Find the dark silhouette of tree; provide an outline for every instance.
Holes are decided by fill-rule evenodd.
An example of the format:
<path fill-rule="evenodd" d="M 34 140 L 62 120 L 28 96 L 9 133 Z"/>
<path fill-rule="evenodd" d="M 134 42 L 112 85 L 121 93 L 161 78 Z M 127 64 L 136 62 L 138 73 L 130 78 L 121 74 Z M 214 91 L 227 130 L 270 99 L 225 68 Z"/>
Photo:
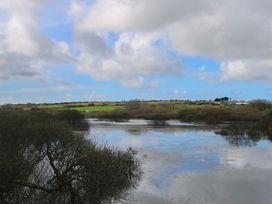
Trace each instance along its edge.
<path fill-rule="evenodd" d="M 221 98 L 217 98 L 213 101 L 217 102 L 221 102 L 228 101 L 231 99 L 228 97 L 225 97 Z"/>
<path fill-rule="evenodd" d="M 56 203 L 69 203 L 73 204 L 82 203 L 87 203 L 97 204 L 108 203 L 125 198 L 130 189 L 136 186 L 141 177 L 140 165 L 133 150 L 121 151 L 103 146 L 98 146 L 94 143 L 85 139 L 83 135 L 74 133 L 71 127 L 67 122 L 61 121 L 49 114 L 35 111 L 0 111 L 0 203 L 42 203 L 47 204 Z"/>

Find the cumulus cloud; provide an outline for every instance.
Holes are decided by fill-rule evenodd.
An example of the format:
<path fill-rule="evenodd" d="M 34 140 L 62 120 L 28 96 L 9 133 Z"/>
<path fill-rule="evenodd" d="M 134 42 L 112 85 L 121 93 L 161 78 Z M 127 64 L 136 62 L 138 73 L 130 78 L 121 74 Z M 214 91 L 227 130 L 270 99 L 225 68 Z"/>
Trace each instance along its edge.
<path fill-rule="evenodd" d="M 76 44 L 80 50 L 80 54 L 77 66 L 78 71 L 82 73 L 91 75 L 94 79 L 101 80 L 113 80 L 120 81 L 122 85 L 130 88 L 151 87 L 155 87 L 158 83 L 154 81 L 150 83 L 145 82 L 144 77 L 149 76 L 160 75 L 179 74 L 180 72 L 179 68 L 181 67 L 180 61 L 172 57 L 168 56 L 158 48 L 153 45 L 156 34 L 151 34 L 125 33 L 121 33 L 111 47 L 108 43 L 109 33 L 100 34 L 96 32 L 78 32 L 76 39 Z"/>
<path fill-rule="evenodd" d="M 74 1 L 71 7 L 71 12 L 76 20 L 75 33 L 102 33 L 117 32 L 122 36 L 117 40 L 117 44 L 122 43 L 123 52 L 129 55 L 118 56 L 118 46 L 113 48 L 110 57 L 107 57 L 109 53 L 105 46 L 107 44 L 99 41 L 95 42 L 85 42 L 92 48 L 97 48 L 99 42 L 101 43 L 98 50 L 99 54 L 104 54 L 103 60 L 91 59 L 99 63 L 96 67 L 100 76 L 106 74 L 100 70 L 107 70 L 109 66 L 119 74 L 119 69 L 128 70 L 131 74 L 135 72 L 133 80 L 135 84 L 139 84 L 140 80 L 136 83 L 137 77 L 146 75 L 141 73 L 142 67 L 145 67 L 145 70 L 154 70 L 154 66 L 162 74 L 166 73 L 158 65 L 165 67 L 172 67 L 170 61 L 175 60 L 170 58 L 153 44 L 157 40 L 162 40 L 163 47 L 184 55 L 200 56 L 210 58 L 222 63 L 220 72 L 212 73 L 213 77 L 222 81 L 231 80 L 272 80 L 268 75 L 272 68 L 270 62 L 272 50 L 272 26 L 271 13 L 268 8 L 272 6 L 271 2 L 264 0 L 259 1 L 249 0 L 234 1 L 224 0 L 219 2 L 215 0 L 210 1 L 206 0 L 172 0 L 168 1 L 158 0 L 124 0 L 120 1 L 114 0 L 99 0 L 94 3 L 82 5 L 78 1 Z M 137 41 L 141 41 L 143 46 L 137 48 L 133 45 L 136 40 L 130 37 L 124 46 L 123 35 L 131 35 L 132 33 L 137 36 Z M 146 59 L 155 58 L 159 61 L 156 63 L 147 63 Z M 93 67 L 92 63 L 85 60 L 88 67 Z M 89 73 L 94 76 L 93 71 L 84 68 Z M 145 36 L 152 36 L 151 40 L 146 40 Z M 105 78 L 115 79 L 116 77 L 105 76 Z M 129 81 L 132 78 L 126 75 Z M 123 56 L 127 59 L 124 63 Z M 149 74 L 157 74 L 152 71 Z M 164 60 L 160 60 L 162 56 Z"/>
<path fill-rule="evenodd" d="M 266 8 L 270 6 L 271 2 L 263 1 L 243 1 L 221 1 L 220 4 L 210 0 L 209 9 L 202 15 L 197 15 L 187 21 L 180 20 L 168 28 L 170 35 L 172 47 L 180 53 L 189 55 L 204 56 L 222 62 L 220 72 L 209 75 L 208 80 L 214 79 L 214 74 L 218 75 L 216 78 L 222 81 L 231 80 L 272 80 L 269 74 L 272 70 L 271 61 L 272 46 L 271 41 L 272 24 L 271 17 Z"/>
<path fill-rule="evenodd" d="M 34 1 L 24 0 L 0 0 L 0 80 L 29 79 L 40 79 L 46 67 L 66 62 L 73 62 L 79 73 L 86 74 L 97 80 L 114 80 L 119 81 L 121 85 L 132 88 L 148 87 L 150 88 L 159 86 L 159 81 L 148 82 L 147 77 L 162 75 L 181 75 L 181 61 L 175 56 L 171 56 L 170 50 L 179 55 L 201 56 L 217 61 L 220 65 L 220 71 L 209 73 L 201 69 L 200 77 L 205 80 L 214 81 L 245 80 L 272 81 L 271 73 L 272 65 L 272 18 L 270 10 L 272 2 L 265 0 L 256 1 L 252 0 L 223 0 L 219 2 L 215 0 L 103 0 L 90 1 L 86 0 L 71 0 L 68 13 L 72 19 L 74 28 L 73 43 L 73 56 L 71 56 L 70 45 L 64 42 L 53 40 L 43 35 L 40 28 L 39 16 L 42 10 L 47 4 L 57 0 L 38 0 Z"/>
<path fill-rule="evenodd" d="M 139 88 L 144 87 L 153 88 L 158 86 L 159 82 L 155 81 L 149 83 L 145 82 L 145 77 L 157 75 L 167 75 L 180 74 L 181 62 L 173 57 L 170 57 L 166 52 L 155 45 L 158 40 L 162 39 L 164 34 L 159 31 L 155 31 L 152 27 L 158 27 L 162 20 L 168 20 L 164 17 L 159 19 L 149 13 L 152 6 L 158 2 L 153 1 L 148 2 L 138 1 L 118 1 L 114 0 L 106 1 L 102 0 L 88 6 L 74 1 L 71 5 L 70 13 L 75 20 L 75 43 L 80 52 L 79 61 L 77 68 L 81 73 L 90 74 L 94 79 L 101 80 L 114 80 L 118 81 L 124 86 L 132 88 Z M 157 6 L 163 16 L 167 17 L 169 12 L 165 12 L 164 7 Z M 165 1 L 160 1 L 159 5 L 165 5 Z M 177 1 L 171 6 L 176 8 Z M 152 16 L 152 19 L 147 17 L 146 15 Z M 146 28 L 148 32 L 140 32 L 145 30 Z M 115 39 L 112 39 L 112 35 L 115 35 Z M 188 5 L 192 8 L 193 4 Z M 155 23 L 158 25 L 151 26 Z M 169 16 L 170 19 L 174 18 Z"/>
<path fill-rule="evenodd" d="M 38 12 L 50 1 L 48 0 L 40 0 L 34 1 L 20 0 L 8 1 L 4 0 L 0 2 L 0 9 L 4 14 L 0 21 L 0 80 L 25 79 L 40 79 L 45 66 L 47 65 L 61 63 L 73 60 L 69 53 L 69 47 L 68 43 L 55 41 L 48 38 L 39 33 L 39 23 L 37 19 Z"/>
<path fill-rule="evenodd" d="M 272 81 L 272 75 L 270 74 L 272 70 L 272 60 L 257 60 L 251 61 L 253 60 L 250 60 L 246 61 L 234 61 L 226 62 L 221 64 L 220 74 L 221 78 L 222 81 L 233 80 L 248 80 L 261 81 L 263 80 L 268 81 Z"/>
<path fill-rule="evenodd" d="M 86 31 L 95 31 L 99 30 L 120 32 L 129 31 L 150 31 L 172 23 L 180 19 L 186 19 L 200 12 L 207 7 L 203 0 L 173 0 L 169 1 L 159 0 L 151 0 L 147 1 L 141 0 L 99 0 L 90 6 L 87 11 L 85 16 L 83 16 L 77 27 L 79 30 Z M 81 5 L 74 2 L 72 5 L 72 12 L 78 14 Z"/>

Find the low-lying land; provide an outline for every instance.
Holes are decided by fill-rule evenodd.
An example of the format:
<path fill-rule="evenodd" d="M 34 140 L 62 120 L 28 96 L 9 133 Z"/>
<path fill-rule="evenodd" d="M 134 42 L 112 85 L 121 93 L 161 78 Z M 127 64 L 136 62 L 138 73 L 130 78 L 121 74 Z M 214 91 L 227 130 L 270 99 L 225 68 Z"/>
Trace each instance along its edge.
<path fill-rule="evenodd" d="M 161 120 L 176 119 L 188 122 L 202 122 L 211 123 L 234 122 L 253 122 L 261 124 L 270 130 L 272 126 L 271 122 L 272 112 L 272 106 L 270 102 L 258 100 L 248 103 L 237 103 L 230 101 L 219 102 L 211 101 L 183 101 L 173 100 L 151 101 L 145 101 L 133 100 L 135 101 L 121 102 L 83 102 L 51 104 L 29 104 L 7 105 L 3 107 L 9 107 L 17 109 L 30 110 L 45 110 L 51 112 L 57 112 L 63 110 L 78 110 L 85 114 L 86 117 L 100 118 L 116 120 L 121 119 L 138 119 Z"/>

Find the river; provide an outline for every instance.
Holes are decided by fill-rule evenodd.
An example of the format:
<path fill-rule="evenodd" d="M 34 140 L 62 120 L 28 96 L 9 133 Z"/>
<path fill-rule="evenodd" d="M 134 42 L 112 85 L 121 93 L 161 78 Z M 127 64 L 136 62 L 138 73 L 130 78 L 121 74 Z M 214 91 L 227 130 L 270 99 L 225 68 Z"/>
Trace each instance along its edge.
<path fill-rule="evenodd" d="M 138 188 L 132 191 L 131 195 L 126 203 L 133 204 L 272 204 L 272 142 L 266 137 L 258 138 L 246 135 L 225 136 L 218 133 L 222 126 L 209 126 L 201 124 L 193 124 L 183 123 L 173 120 L 166 123 L 155 123 L 151 121 L 141 120 L 135 120 L 114 122 L 110 121 L 101 121 L 94 119 L 90 119 L 91 127 L 88 137 L 100 144 L 105 144 L 122 149 L 130 147 L 138 151 L 138 156 L 141 161 L 144 174 Z"/>

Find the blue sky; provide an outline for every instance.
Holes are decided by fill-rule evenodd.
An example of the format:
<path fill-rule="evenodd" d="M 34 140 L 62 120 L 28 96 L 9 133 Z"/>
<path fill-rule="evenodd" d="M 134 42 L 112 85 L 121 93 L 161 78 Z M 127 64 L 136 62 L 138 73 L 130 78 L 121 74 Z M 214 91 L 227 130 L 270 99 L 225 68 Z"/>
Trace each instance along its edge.
<path fill-rule="evenodd" d="M 223 1 L 219 6 L 216 1 L 172 0 L 167 3 L 162 0 L 139 1 L 127 0 L 123 1 L 109 0 L 100 0 L 92 1 L 74 0 L 70 1 L 44 0 L 31 1 L 23 0 L 0 1 L 0 103 L 50 102 L 146 99 L 210 99 L 226 96 L 239 100 L 264 99 L 272 100 L 272 61 L 271 57 L 272 43 L 271 15 L 267 9 L 267 1 L 260 1 L 256 6 L 256 2 L 243 0 L 238 2 Z"/>

